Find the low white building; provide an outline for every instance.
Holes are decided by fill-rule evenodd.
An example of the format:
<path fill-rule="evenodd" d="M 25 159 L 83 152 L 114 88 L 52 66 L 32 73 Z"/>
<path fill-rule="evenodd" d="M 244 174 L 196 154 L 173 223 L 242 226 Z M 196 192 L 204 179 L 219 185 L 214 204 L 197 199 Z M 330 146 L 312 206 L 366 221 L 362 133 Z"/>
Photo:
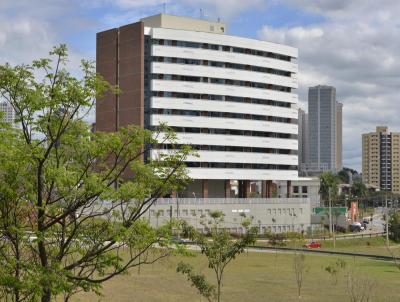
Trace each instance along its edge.
<path fill-rule="evenodd" d="M 291 181 L 290 196 L 297 198 L 308 198 L 311 204 L 311 208 L 320 207 L 320 196 L 319 192 L 320 188 L 320 182 L 319 178 L 299 178 L 299 180 Z M 287 181 L 277 181 L 277 197 L 287 197 L 287 191 L 288 193 L 287 185 Z"/>
<path fill-rule="evenodd" d="M 183 219 L 200 231 L 204 231 L 205 227 L 202 223 L 209 221 L 209 212 L 218 210 L 224 213 L 224 220 L 223 227 L 228 229 L 233 233 L 241 233 L 244 231 L 243 222 L 246 219 L 251 221 L 251 226 L 258 227 L 260 233 L 270 232 L 274 233 L 289 232 L 287 231 L 307 232 L 311 225 L 311 215 L 310 200 L 307 198 L 233 198 L 167 198 L 165 199 L 159 199 L 156 204 L 151 207 L 147 217 L 153 226 L 159 226 L 173 218 Z"/>

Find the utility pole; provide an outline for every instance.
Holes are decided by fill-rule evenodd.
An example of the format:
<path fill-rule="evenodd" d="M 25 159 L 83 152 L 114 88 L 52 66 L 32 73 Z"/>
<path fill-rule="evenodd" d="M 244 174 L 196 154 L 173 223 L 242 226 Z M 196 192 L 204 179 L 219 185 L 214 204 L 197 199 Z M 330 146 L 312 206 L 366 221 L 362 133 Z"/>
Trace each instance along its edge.
<path fill-rule="evenodd" d="M 179 216 L 179 194 L 177 191 L 176 198 L 176 210 L 177 208 L 176 217 L 178 220 Z"/>
<path fill-rule="evenodd" d="M 386 227 L 386 244 L 388 248 L 389 246 L 389 230 L 388 226 L 389 220 L 388 201 L 387 199 L 388 183 L 388 157 L 387 159 L 388 153 L 388 137 L 385 133 L 385 140 L 386 144 L 385 153 L 385 173 L 386 171 L 385 180 L 385 201 L 386 213 L 385 217 Z"/>
<path fill-rule="evenodd" d="M 331 193 L 331 189 L 329 186 L 328 190 L 328 194 L 329 208 L 329 230 L 331 237 L 332 235 L 332 208 Z"/>

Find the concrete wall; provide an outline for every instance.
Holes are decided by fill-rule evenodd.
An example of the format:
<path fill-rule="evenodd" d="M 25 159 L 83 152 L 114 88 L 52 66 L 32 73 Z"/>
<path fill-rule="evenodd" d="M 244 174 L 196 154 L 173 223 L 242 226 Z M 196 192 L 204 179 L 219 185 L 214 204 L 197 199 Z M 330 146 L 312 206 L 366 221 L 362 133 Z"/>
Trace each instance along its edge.
<path fill-rule="evenodd" d="M 227 199 L 181 199 L 160 199 L 157 204 L 153 205 L 146 217 L 150 218 L 150 222 L 154 226 L 163 224 L 170 219 L 172 209 L 172 217 L 183 219 L 195 227 L 200 230 L 205 230 L 200 221 L 208 221 L 208 212 L 217 210 L 222 211 L 225 215 L 223 227 L 228 228 L 233 232 L 243 232 L 242 221 L 247 218 L 252 218 L 252 226 L 258 226 L 261 232 L 270 231 L 276 233 L 291 231 L 307 231 L 311 224 L 310 218 L 311 216 L 309 199 L 284 198 L 268 199 L 263 199 L 259 198 L 253 199 L 241 199 L 237 198 Z M 157 211 L 159 214 L 157 218 Z"/>
<path fill-rule="evenodd" d="M 197 19 L 186 17 L 177 16 L 165 14 L 160 14 L 148 17 L 142 19 L 145 25 L 149 27 L 177 29 L 195 31 L 215 33 L 224 34 L 226 31 L 226 24 L 219 22 L 214 22 L 206 20 Z"/>
<path fill-rule="evenodd" d="M 295 181 L 291 181 L 291 196 L 294 198 L 309 198 L 311 207 L 312 208 L 320 206 L 320 196 L 319 192 L 320 186 L 320 182 L 318 178 L 312 178 L 308 179 Z M 287 191 L 287 181 L 278 181 L 277 183 L 278 193 L 278 197 L 286 197 Z M 303 187 L 306 187 L 307 192 L 303 194 Z M 297 193 L 296 191 L 297 186 Z"/>

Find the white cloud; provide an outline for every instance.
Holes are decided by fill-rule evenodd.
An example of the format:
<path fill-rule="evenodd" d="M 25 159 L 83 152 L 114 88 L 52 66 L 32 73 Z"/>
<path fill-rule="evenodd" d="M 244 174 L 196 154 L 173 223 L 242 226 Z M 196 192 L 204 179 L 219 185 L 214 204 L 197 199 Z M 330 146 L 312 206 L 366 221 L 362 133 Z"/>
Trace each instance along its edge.
<path fill-rule="evenodd" d="M 204 17 L 215 19 L 220 16 L 223 20 L 228 21 L 235 16 L 247 10 L 265 8 L 267 4 L 266 0 L 196 0 L 96 0 L 94 3 L 99 5 L 107 3 L 126 10 L 122 15 L 125 16 L 141 16 L 141 9 L 158 13 L 162 12 L 165 6 L 167 13 L 183 15 L 199 16 L 202 9 Z M 107 18 L 111 20 L 122 14 L 115 15 L 113 14 Z"/>
<path fill-rule="evenodd" d="M 400 12 L 400 1 L 368 1 L 364 0 L 346 1 L 330 1 L 284 0 L 287 4 L 322 15 L 326 21 L 318 24 L 307 26 L 286 27 L 274 28 L 265 26 L 260 29 L 258 34 L 261 39 L 289 44 L 299 48 L 299 94 L 302 103 L 306 104 L 307 96 L 307 88 L 319 84 L 329 84 L 336 87 L 338 100 L 344 103 L 343 139 L 344 164 L 359 169 L 361 164 L 361 133 L 373 131 L 378 124 L 387 124 L 392 131 L 400 131 L 400 124 L 397 116 L 400 109 L 399 95 L 398 91 L 400 84 L 400 41 L 398 37 L 400 33 L 400 28 L 397 16 Z"/>
<path fill-rule="evenodd" d="M 344 103 L 344 154 L 345 164 L 356 168 L 360 167 L 361 145 L 361 133 L 374 130 L 376 124 L 386 124 L 394 131 L 400 131 L 400 124 L 397 117 L 400 107 L 398 92 L 400 84 L 400 23 L 397 18 L 400 13 L 400 1 L 388 0 L 248 0 L 54 0 L 33 1 L 29 0 L 0 0 L 0 63 L 9 62 L 14 64 L 30 62 L 34 58 L 46 56 L 53 45 L 68 41 L 68 36 L 80 37 L 82 28 L 91 27 L 93 32 L 92 49 L 88 54 L 76 49 L 71 49 L 71 63 L 76 67 L 81 57 L 94 57 L 95 32 L 134 21 L 146 16 L 162 12 L 164 2 L 168 13 L 198 17 L 200 8 L 204 9 L 210 20 L 219 17 L 228 22 L 247 10 L 257 10 L 268 9 L 267 4 L 282 3 L 295 9 L 321 15 L 325 21 L 305 26 L 296 25 L 277 28 L 265 26 L 260 29 L 258 34 L 260 38 L 299 47 L 299 88 L 300 101 L 304 104 L 307 98 L 307 87 L 319 84 L 330 84 L 336 86 L 338 98 Z M 105 11 L 91 15 L 89 11 L 97 9 Z"/>

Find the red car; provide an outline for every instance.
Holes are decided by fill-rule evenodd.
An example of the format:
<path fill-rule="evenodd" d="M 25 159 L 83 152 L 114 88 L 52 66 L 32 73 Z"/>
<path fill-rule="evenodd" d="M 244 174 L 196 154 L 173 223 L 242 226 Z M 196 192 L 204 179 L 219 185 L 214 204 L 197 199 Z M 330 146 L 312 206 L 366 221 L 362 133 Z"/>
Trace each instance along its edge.
<path fill-rule="evenodd" d="M 321 243 L 315 241 L 311 241 L 311 242 L 305 244 L 304 247 L 307 248 L 321 248 Z"/>

